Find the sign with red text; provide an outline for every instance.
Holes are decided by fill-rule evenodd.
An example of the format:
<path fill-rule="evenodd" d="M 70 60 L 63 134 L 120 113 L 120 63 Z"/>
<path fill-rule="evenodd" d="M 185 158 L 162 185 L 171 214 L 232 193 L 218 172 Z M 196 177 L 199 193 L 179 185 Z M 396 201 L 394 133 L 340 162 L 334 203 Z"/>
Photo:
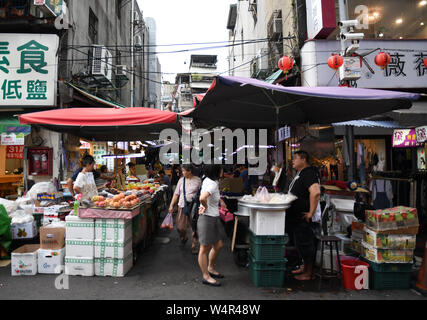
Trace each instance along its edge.
<path fill-rule="evenodd" d="M 16 146 L 11 145 L 13 146 L 7 146 L 6 155 L 6 159 L 23 159 L 23 152 L 24 146 L 20 145 Z"/>
<path fill-rule="evenodd" d="M 397 129 L 399 130 L 394 130 L 393 135 L 393 147 L 398 148 L 402 148 L 417 147 L 423 145 L 419 143 L 418 144 L 415 129 Z"/>

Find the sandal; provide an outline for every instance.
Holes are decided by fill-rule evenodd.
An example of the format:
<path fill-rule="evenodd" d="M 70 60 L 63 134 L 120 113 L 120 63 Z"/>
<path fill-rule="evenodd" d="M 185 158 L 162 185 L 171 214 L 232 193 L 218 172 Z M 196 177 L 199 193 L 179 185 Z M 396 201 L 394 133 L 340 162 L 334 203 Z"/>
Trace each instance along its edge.
<path fill-rule="evenodd" d="M 223 279 L 224 277 L 224 275 L 223 275 L 219 273 L 220 274 L 214 274 L 210 272 L 209 273 L 209 274 L 212 278 L 217 279 Z"/>
<path fill-rule="evenodd" d="M 222 286 L 221 285 L 220 283 L 216 281 L 215 283 L 212 283 L 204 279 L 202 280 L 202 284 L 208 285 L 216 287 Z"/>
<path fill-rule="evenodd" d="M 291 271 L 291 273 L 295 275 L 300 274 L 304 272 L 304 266 L 302 266 L 299 268 Z"/>

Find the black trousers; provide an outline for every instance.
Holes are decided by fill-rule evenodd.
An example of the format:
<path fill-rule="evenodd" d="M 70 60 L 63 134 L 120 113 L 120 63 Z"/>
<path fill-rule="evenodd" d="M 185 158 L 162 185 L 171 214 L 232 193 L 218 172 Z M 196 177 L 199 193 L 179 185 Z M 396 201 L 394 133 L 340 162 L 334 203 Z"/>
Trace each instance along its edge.
<path fill-rule="evenodd" d="M 295 244 L 299 254 L 303 260 L 306 265 L 314 264 L 315 255 L 316 253 L 317 239 L 316 235 L 320 232 L 320 224 L 312 222 L 308 223 L 305 221 L 296 223 L 294 227 L 294 234 Z"/>

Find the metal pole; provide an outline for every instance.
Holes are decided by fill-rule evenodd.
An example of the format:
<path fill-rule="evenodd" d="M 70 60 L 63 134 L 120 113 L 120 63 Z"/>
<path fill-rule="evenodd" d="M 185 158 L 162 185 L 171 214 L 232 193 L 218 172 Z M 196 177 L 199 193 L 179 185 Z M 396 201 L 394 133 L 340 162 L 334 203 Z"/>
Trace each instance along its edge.
<path fill-rule="evenodd" d="M 131 66 L 130 64 L 131 75 L 130 86 L 131 84 L 130 95 L 131 100 L 130 106 L 134 108 L 134 70 L 135 72 L 134 65 L 134 10 L 135 0 L 131 0 L 131 8 L 130 23 L 131 53 Z"/>
<path fill-rule="evenodd" d="M 355 169 L 354 156 L 354 128 L 351 126 L 346 126 L 346 133 L 348 145 L 348 153 L 350 160 L 350 165 L 348 169 L 348 179 L 349 181 L 354 180 Z"/>

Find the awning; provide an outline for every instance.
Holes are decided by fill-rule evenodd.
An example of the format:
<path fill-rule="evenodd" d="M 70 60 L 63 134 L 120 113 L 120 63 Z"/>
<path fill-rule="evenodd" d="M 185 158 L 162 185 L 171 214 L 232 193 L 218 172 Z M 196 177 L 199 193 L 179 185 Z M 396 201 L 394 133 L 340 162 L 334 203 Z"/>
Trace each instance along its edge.
<path fill-rule="evenodd" d="M 387 113 L 387 116 L 391 117 L 394 120 L 405 126 L 412 127 L 427 125 L 427 101 L 423 100 L 424 101 L 418 101 L 414 102 L 412 108 L 405 110 L 397 110 Z"/>
<path fill-rule="evenodd" d="M 420 98 L 417 94 L 380 90 L 340 87 L 287 87 L 269 84 L 263 81 L 248 78 L 216 76 L 212 86 L 198 106 L 187 116 L 192 117 L 198 127 L 209 125 L 214 126 L 221 126 L 245 128 L 272 128 L 287 125 L 304 123 L 317 124 L 327 124 L 364 118 L 398 109 L 409 109 L 412 105 L 412 101 Z"/>
<path fill-rule="evenodd" d="M 383 121 L 363 120 L 356 120 L 352 121 L 342 122 L 331 124 L 335 127 L 345 126 L 362 127 L 369 127 L 373 128 L 376 127 L 393 129 L 398 128 L 402 128 L 402 125 L 401 125 L 396 122 L 392 121 Z"/>
<path fill-rule="evenodd" d="M 134 107 L 136 108 L 81 108 L 59 109 L 19 115 L 20 124 L 37 124 L 47 129 L 58 132 L 69 133 L 92 140 L 103 141 L 125 141 L 154 139 L 158 138 L 160 131 L 167 128 L 172 128 L 176 130 L 181 130 L 177 113 L 150 108 Z"/>
<path fill-rule="evenodd" d="M 117 108 L 126 108 L 126 106 L 125 106 L 109 100 L 103 99 L 87 92 L 84 90 L 68 82 L 64 82 L 65 84 L 69 86 L 75 90 L 80 94 L 89 99 L 102 105 L 103 106 L 107 106 Z"/>

